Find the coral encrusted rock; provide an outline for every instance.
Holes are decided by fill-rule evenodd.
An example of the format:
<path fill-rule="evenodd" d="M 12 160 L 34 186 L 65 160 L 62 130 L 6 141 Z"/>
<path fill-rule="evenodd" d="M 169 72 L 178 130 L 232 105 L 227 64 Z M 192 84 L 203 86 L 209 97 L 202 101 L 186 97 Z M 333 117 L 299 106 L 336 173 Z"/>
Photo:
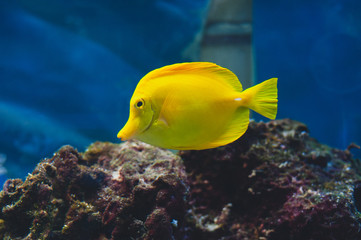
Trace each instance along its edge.
<path fill-rule="evenodd" d="M 285 119 L 263 123 L 251 122 L 247 131 L 240 139 L 226 146 L 202 151 L 181 151 L 177 154 L 136 141 L 117 144 L 97 142 L 90 146 L 85 153 L 81 153 L 69 146 L 62 147 L 52 158 L 43 160 L 25 180 L 11 179 L 6 182 L 0 195 L 0 239 L 104 240 L 108 239 L 119 240 L 137 239 L 174 240 L 237 240 L 354 240 L 361 239 L 360 225 L 361 215 L 361 161 L 352 158 L 350 151 L 334 149 L 320 143 L 311 137 L 305 124 Z M 359 146 L 352 144 L 350 148 Z"/>
<path fill-rule="evenodd" d="M 350 152 L 333 149 L 318 142 L 309 136 L 307 127 L 301 123 L 287 119 L 264 123 L 251 122 L 247 133 L 237 141 L 224 147 L 196 152 L 190 151 L 184 151 L 180 153 L 186 167 L 190 189 L 190 196 L 189 201 L 191 210 L 188 217 L 190 223 L 195 226 L 189 233 L 190 239 L 236 239 L 259 240 L 341 240 L 345 239 L 352 240 L 361 239 L 361 235 L 359 226 L 360 214 L 357 210 L 357 205 L 361 207 L 361 184 L 358 184 L 360 177 L 352 166 L 358 166 L 359 160 L 352 159 Z"/>
<path fill-rule="evenodd" d="M 181 228 L 184 222 L 185 210 L 185 198 L 187 190 L 185 171 L 180 158 L 170 152 L 138 142 L 128 142 L 120 145 L 97 142 L 90 146 L 84 154 L 80 154 L 70 146 L 64 146 L 50 159 L 43 160 L 23 183 L 20 179 L 9 180 L 4 184 L 4 188 L 0 195 L 0 239 L 77 239 L 81 240 L 102 239 L 163 239 L 182 238 Z"/>

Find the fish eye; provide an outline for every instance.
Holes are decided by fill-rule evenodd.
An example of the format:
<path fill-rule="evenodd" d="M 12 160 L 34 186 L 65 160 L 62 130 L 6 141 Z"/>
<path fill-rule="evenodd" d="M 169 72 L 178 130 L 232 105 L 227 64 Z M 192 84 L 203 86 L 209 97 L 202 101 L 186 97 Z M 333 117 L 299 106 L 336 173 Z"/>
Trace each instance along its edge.
<path fill-rule="evenodd" d="M 136 103 L 135 106 L 140 109 L 144 106 L 144 100 L 143 99 L 139 99 Z"/>

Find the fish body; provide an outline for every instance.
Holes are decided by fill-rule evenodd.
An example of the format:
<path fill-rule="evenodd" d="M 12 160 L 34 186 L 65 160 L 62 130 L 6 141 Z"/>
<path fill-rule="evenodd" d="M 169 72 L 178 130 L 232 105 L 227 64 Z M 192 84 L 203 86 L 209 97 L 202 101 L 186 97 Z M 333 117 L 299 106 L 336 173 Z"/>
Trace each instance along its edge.
<path fill-rule="evenodd" d="M 179 150 L 196 150 L 212 148 L 224 145 L 234 141 L 244 134 L 249 124 L 249 108 L 269 118 L 275 119 L 277 111 L 277 79 L 273 78 L 244 91 L 240 82 L 232 72 L 213 63 L 205 62 L 193 62 L 169 65 L 152 71 L 143 77 L 138 84 L 130 101 L 130 111 L 129 118 L 125 126 L 119 132 L 117 136 L 123 140 L 136 139 L 160 147 Z"/>

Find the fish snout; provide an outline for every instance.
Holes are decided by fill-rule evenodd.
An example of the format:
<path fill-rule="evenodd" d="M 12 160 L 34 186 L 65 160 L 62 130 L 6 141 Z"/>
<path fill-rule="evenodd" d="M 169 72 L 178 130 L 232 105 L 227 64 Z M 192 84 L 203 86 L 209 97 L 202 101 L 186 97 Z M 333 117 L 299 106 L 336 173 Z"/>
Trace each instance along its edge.
<path fill-rule="evenodd" d="M 122 129 L 118 132 L 117 137 L 118 138 L 119 138 L 123 141 L 131 139 L 137 134 L 139 127 L 139 121 L 138 123 L 137 119 L 130 119 L 132 120 L 128 120 L 128 121 Z"/>
<path fill-rule="evenodd" d="M 128 139 L 128 137 L 121 131 L 123 130 L 120 130 L 117 135 L 117 138 L 121 139 L 121 141 L 129 140 Z"/>

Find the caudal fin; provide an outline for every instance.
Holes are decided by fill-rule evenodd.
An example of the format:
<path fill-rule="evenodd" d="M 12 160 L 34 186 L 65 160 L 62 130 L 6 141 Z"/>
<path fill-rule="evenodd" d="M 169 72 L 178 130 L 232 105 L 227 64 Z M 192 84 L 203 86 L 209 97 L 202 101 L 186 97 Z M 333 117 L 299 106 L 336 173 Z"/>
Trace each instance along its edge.
<path fill-rule="evenodd" d="M 278 102 L 277 78 L 272 78 L 252 87 L 245 90 L 241 93 L 244 100 L 245 106 L 266 117 L 271 119 L 275 119 L 277 114 L 277 102 Z"/>

